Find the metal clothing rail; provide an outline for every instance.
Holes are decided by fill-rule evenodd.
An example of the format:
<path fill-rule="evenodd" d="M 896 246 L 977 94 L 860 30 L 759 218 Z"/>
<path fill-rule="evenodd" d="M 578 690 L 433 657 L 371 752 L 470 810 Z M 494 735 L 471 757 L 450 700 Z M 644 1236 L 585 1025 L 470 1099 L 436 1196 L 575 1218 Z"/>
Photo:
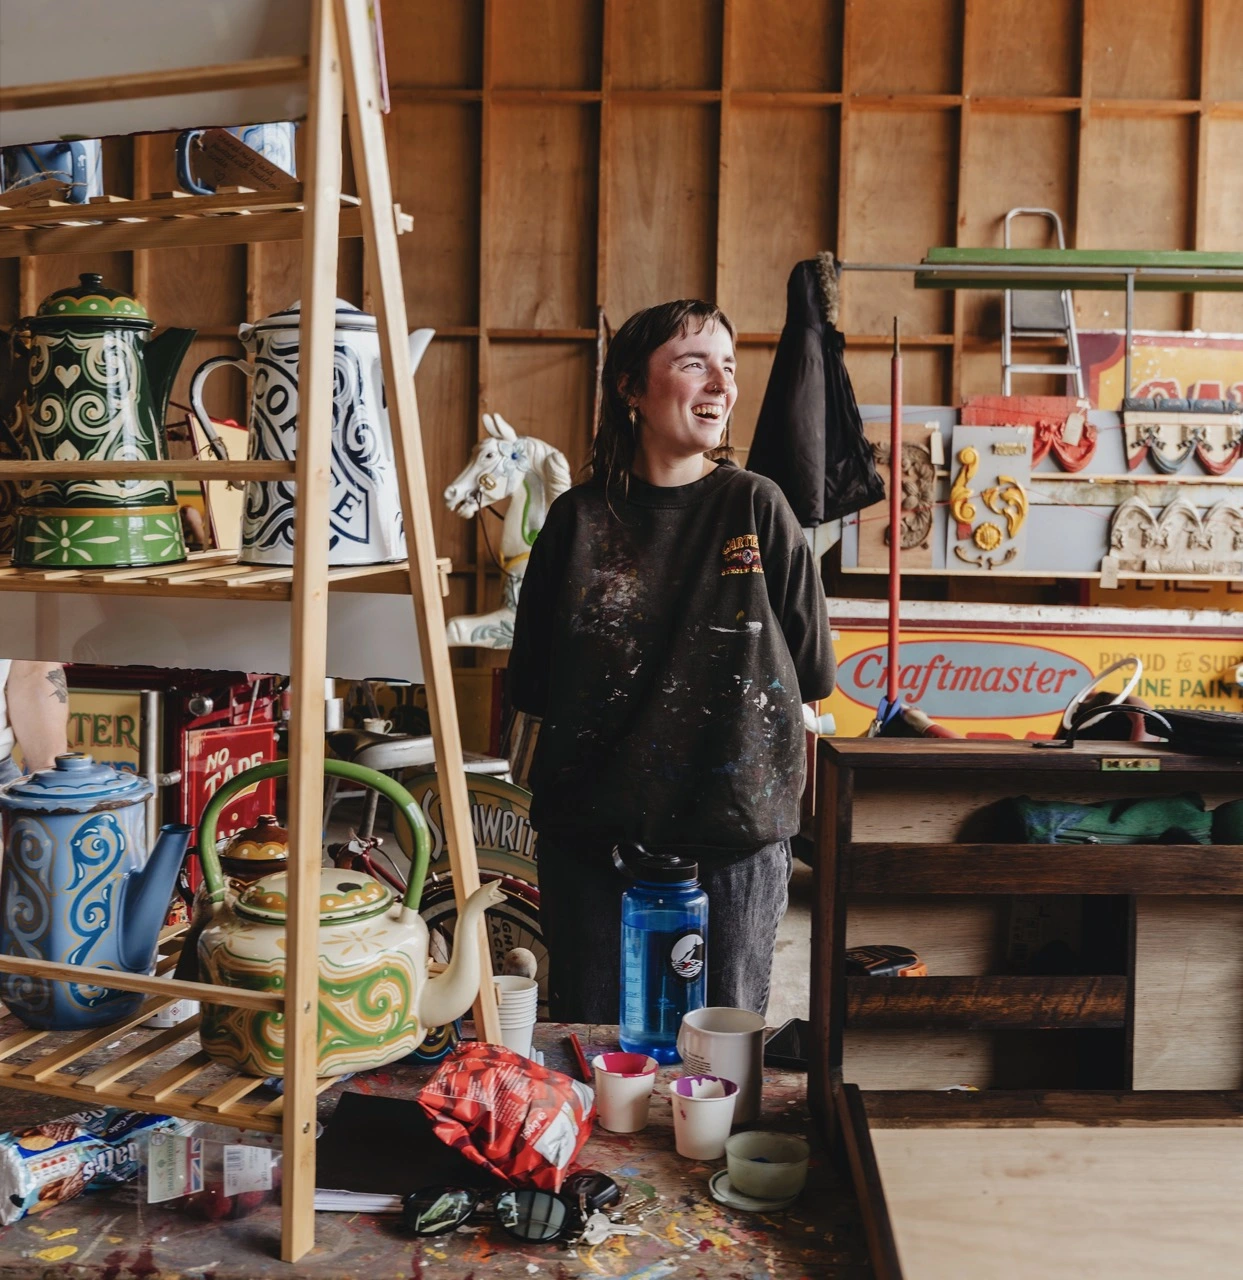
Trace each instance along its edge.
<path fill-rule="evenodd" d="M 1243 292 L 1243 268 L 1213 267 L 1194 268 L 1171 265 L 1099 265 L 941 262 L 925 263 L 837 263 L 838 270 L 912 274 L 917 287 L 925 288 L 1002 290 L 1018 283 L 1027 288 L 1058 290 L 1067 287 L 1066 281 L 1080 281 L 1097 289 L 1125 289 L 1125 395 L 1131 392 L 1134 297 L 1136 291 L 1223 292 Z"/>

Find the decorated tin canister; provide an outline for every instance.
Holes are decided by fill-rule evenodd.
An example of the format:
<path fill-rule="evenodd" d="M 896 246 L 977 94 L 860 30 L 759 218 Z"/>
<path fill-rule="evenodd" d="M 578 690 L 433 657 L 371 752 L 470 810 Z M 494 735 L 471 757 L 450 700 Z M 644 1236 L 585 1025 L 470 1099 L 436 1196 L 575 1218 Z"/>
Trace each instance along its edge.
<path fill-rule="evenodd" d="M 101 275 L 86 273 L 77 286 L 52 293 L 20 327 L 29 348 L 19 406 L 24 443 L 32 459 L 57 462 L 158 461 L 167 457 L 163 419 L 174 377 L 194 335 L 193 330 L 169 329 L 152 341 L 154 325 L 140 302 L 128 293 L 105 287 Z M 154 478 L 98 478 L 86 466 L 81 477 L 37 480 L 24 492 L 17 511 L 13 560 L 16 565 L 68 569 L 169 564 L 185 560 L 186 553 L 173 482 Z"/>

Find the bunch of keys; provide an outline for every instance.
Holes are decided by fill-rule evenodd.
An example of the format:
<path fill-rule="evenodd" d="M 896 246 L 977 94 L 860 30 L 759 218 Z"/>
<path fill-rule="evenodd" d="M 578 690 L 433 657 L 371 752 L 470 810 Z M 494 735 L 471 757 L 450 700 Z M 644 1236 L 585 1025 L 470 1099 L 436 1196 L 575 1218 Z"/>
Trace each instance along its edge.
<path fill-rule="evenodd" d="M 643 1233 L 640 1226 L 614 1220 L 603 1211 L 621 1200 L 621 1190 L 613 1180 L 606 1175 L 595 1171 L 581 1171 L 565 1179 L 561 1192 L 574 1198 L 577 1202 L 582 1229 L 577 1238 L 571 1237 L 566 1243 L 571 1247 L 581 1244 L 589 1246 L 597 1245 L 614 1236 L 631 1236 Z M 647 1203 L 644 1199 L 629 1208 L 625 1216 Z"/>

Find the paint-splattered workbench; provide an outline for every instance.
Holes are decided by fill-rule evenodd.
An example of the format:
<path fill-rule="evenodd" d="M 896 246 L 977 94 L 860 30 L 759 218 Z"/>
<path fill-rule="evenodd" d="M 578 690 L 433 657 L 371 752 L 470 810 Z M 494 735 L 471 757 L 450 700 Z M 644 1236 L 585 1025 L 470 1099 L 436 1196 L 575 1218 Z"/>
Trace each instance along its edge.
<path fill-rule="evenodd" d="M 723 1162 L 707 1165 L 681 1159 L 675 1154 L 669 1105 L 659 1084 L 647 1130 L 637 1135 L 612 1135 L 597 1127 L 583 1151 L 581 1165 L 605 1171 L 642 1197 L 649 1186 L 658 1198 L 642 1221 L 644 1235 L 614 1238 L 596 1247 L 521 1246 L 489 1224 L 421 1242 L 402 1234 L 392 1218 L 342 1213 L 316 1214 L 316 1249 L 293 1266 L 279 1262 L 279 1208 L 272 1204 L 239 1221 L 208 1224 L 162 1206 L 142 1203 L 136 1185 L 73 1201 L 0 1230 L 0 1278 L 37 1277 L 41 1280 L 153 1280 L 157 1277 L 200 1277 L 204 1280 L 254 1280 L 259 1277 L 386 1280 L 391 1277 L 457 1280 L 565 1280 L 579 1276 L 624 1277 L 628 1280 L 822 1280 L 853 1280 L 870 1275 L 857 1207 L 821 1151 L 814 1154 L 808 1188 L 788 1212 L 763 1216 L 732 1211 L 710 1199 L 706 1180 Z M 765 1071 L 764 1115 L 757 1127 L 810 1134 L 804 1074 Z M 359 1075 L 321 1096 L 320 1115 L 326 1121 L 343 1089 L 411 1098 L 430 1072 L 402 1065 Z M 550 1066 L 570 1071 L 567 1031 L 576 1029 L 589 1055 L 615 1046 L 615 1028 L 539 1025 L 535 1042 Z M 81 1109 L 65 1100 L 0 1088 L 0 1131 Z M 0 1020 L 0 1038 L 22 1029 L 10 1016 Z M 107 1055 L 77 1063 L 85 1074 Z M 665 1069 L 661 1080 L 677 1075 L 677 1069 Z"/>

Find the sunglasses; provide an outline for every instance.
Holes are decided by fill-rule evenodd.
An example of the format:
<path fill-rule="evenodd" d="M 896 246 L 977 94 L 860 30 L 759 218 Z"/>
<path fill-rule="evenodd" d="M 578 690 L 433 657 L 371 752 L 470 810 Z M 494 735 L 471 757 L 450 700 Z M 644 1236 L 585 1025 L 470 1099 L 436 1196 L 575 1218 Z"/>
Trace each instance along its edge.
<path fill-rule="evenodd" d="M 531 1189 L 515 1189 L 494 1193 L 453 1186 L 428 1187 L 409 1194 L 403 1200 L 403 1226 L 417 1236 L 439 1236 L 460 1228 L 490 1203 L 495 1220 L 510 1236 L 528 1243 L 551 1243 L 581 1232 L 590 1215 L 619 1200 L 621 1192 L 610 1177 L 593 1171 L 580 1171 L 564 1181 L 562 1193 Z"/>

